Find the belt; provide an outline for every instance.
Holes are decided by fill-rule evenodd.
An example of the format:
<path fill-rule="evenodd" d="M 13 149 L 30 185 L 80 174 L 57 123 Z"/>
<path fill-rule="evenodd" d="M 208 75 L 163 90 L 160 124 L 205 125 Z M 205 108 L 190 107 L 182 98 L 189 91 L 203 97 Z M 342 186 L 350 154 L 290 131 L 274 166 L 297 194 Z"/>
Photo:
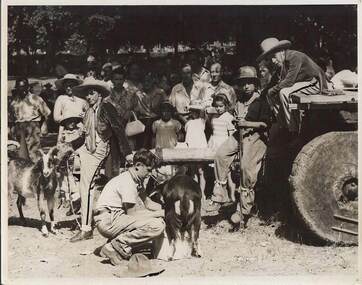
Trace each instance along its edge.
<path fill-rule="evenodd" d="M 93 216 L 97 216 L 104 213 L 111 213 L 111 210 L 107 208 L 103 208 L 95 210 Z"/>

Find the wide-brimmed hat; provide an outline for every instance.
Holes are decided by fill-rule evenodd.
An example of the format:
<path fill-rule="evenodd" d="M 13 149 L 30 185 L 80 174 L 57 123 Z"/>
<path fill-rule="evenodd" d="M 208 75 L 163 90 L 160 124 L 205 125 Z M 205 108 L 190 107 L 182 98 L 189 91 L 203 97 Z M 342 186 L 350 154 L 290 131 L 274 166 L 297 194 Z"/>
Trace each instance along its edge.
<path fill-rule="evenodd" d="M 59 89 L 63 89 L 65 81 L 72 81 L 78 85 L 82 83 L 83 81 L 78 77 L 74 74 L 67 74 L 63 76 L 65 77 L 59 79 L 55 81 L 55 86 L 57 87 L 58 91 Z"/>
<path fill-rule="evenodd" d="M 71 124 L 77 125 L 79 123 L 83 121 L 83 118 L 79 117 L 69 117 L 65 119 L 63 119 L 58 123 L 66 129 L 71 130 L 78 128 L 75 126 L 71 126 Z"/>
<path fill-rule="evenodd" d="M 258 62 L 265 58 L 267 56 L 278 51 L 286 49 L 290 47 L 291 46 L 291 42 L 287 40 L 282 40 L 280 41 L 276 38 L 268 38 L 264 40 L 263 40 L 260 45 L 261 48 L 263 53 L 255 60 Z"/>
<path fill-rule="evenodd" d="M 92 77 L 87 77 L 83 82 L 83 83 L 79 85 L 72 88 L 72 91 L 75 96 L 85 99 L 84 98 L 89 94 L 87 93 L 89 89 L 94 89 L 101 93 L 104 97 L 109 95 L 111 91 L 109 86 L 106 82 L 99 80 L 95 79 Z"/>
<path fill-rule="evenodd" d="M 108 62 L 106 63 L 102 66 L 102 70 L 107 69 L 105 68 L 109 68 L 113 69 L 113 67 L 112 63 Z"/>
<path fill-rule="evenodd" d="M 115 275 L 118 277 L 131 278 L 139 277 L 143 277 L 155 275 L 162 273 L 166 269 L 161 266 L 157 264 L 155 260 L 152 261 L 148 259 L 145 255 L 140 253 L 135 253 L 137 254 L 133 254 L 129 260 L 128 264 L 127 269 L 120 273 L 121 274 L 116 273 Z"/>

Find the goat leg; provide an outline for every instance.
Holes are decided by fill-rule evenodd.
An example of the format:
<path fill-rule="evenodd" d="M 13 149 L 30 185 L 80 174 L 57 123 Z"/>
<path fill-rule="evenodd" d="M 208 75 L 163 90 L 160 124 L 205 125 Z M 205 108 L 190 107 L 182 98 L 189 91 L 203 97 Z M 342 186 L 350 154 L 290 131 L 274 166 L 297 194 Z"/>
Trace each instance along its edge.
<path fill-rule="evenodd" d="M 26 224 L 26 221 L 23 214 L 22 207 L 25 203 L 25 198 L 23 196 L 19 195 L 18 194 L 17 202 L 16 202 L 20 218 L 21 224 L 24 225 Z"/>
<path fill-rule="evenodd" d="M 40 214 L 42 226 L 41 227 L 41 231 L 44 237 L 48 237 L 49 232 L 48 231 L 46 224 L 46 217 L 44 203 L 45 197 L 44 199 L 44 194 L 41 190 L 40 193 L 38 195 L 38 207 Z"/>
<path fill-rule="evenodd" d="M 57 234 L 57 232 L 55 228 L 55 224 L 56 224 L 54 220 L 54 206 L 55 202 L 54 200 L 54 196 L 52 197 L 48 197 L 47 200 L 47 204 L 49 213 L 50 221 L 51 221 L 50 228 L 50 232 L 54 234 Z"/>
<path fill-rule="evenodd" d="M 199 209 L 195 214 L 196 214 L 195 221 L 194 219 L 194 223 L 192 226 L 191 232 L 192 250 L 192 255 L 197 257 L 201 257 L 202 255 L 202 253 L 200 245 L 198 240 L 199 238 L 199 233 L 201 225 L 201 217 Z"/>

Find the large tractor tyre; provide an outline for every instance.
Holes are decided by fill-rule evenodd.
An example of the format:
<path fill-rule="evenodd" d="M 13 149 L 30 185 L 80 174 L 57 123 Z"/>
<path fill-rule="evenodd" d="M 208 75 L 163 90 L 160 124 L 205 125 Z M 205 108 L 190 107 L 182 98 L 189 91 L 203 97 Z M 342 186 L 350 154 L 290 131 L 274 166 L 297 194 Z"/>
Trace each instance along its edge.
<path fill-rule="evenodd" d="M 292 202 L 298 216 L 311 234 L 321 240 L 328 244 L 352 245 L 358 243 L 358 221 L 358 173 L 357 169 L 358 157 L 357 153 L 358 149 L 357 136 L 357 132 L 330 132 L 314 139 L 304 146 L 294 161 L 289 181 L 291 189 Z"/>

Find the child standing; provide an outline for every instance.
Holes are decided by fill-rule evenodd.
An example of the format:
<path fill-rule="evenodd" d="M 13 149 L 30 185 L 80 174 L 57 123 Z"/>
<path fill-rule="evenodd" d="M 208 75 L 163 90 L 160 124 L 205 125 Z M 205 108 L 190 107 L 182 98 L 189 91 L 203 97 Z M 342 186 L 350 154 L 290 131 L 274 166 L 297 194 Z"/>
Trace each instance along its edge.
<path fill-rule="evenodd" d="M 252 207 L 254 206 L 255 196 L 254 188 L 256 184 L 258 176 L 267 147 L 267 131 L 270 124 L 271 111 L 265 96 L 260 96 L 258 92 L 259 81 L 255 67 L 244 66 L 239 69 L 237 80 L 238 87 L 241 92 L 239 95 L 235 110 L 238 124 L 240 127 L 248 120 L 250 128 L 242 128 L 243 142 L 242 148 L 243 152 L 240 161 L 241 172 L 240 191 L 240 202 L 239 204 L 240 210 L 233 213 L 232 220 L 235 224 L 235 230 L 241 227 L 245 228 L 250 217 Z M 231 164 L 235 156 L 239 150 L 239 134 L 236 133 L 229 137 L 225 143 L 218 150 L 215 157 L 215 175 L 217 181 L 225 181 Z M 225 199 L 225 190 L 222 184 L 215 184 L 213 193 L 214 201 L 219 203 L 223 203 Z"/>
<path fill-rule="evenodd" d="M 174 148 L 176 145 L 178 140 L 178 136 L 181 130 L 182 126 L 180 122 L 172 118 L 174 111 L 174 107 L 167 101 L 163 101 L 160 105 L 161 118 L 153 123 L 152 128 L 153 133 L 156 135 L 155 148 Z"/>
<path fill-rule="evenodd" d="M 190 120 L 186 121 L 185 128 L 186 134 L 185 141 L 190 148 L 207 148 L 207 142 L 205 132 L 205 119 L 200 116 L 204 111 L 202 106 L 196 105 L 189 105 L 190 116 Z M 202 193 L 202 198 L 204 202 L 205 196 L 204 192 L 206 184 L 203 167 L 202 165 L 196 165 L 197 171 L 195 171 L 195 175 L 200 186 Z"/>
<path fill-rule="evenodd" d="M 236 129 L 233 124 L 233 120 L 235 119 L 228 111 L 230 104 L 226 94 L 221 93 L 214 95 L 212 106 L 216 109 L 217 115 L 211 119 L 211 124 L 213 132 L 210 138 L 207 146 L 216 150 L 234 133 Z M 231 171 L 228 174 L 227 182 L 230 192 L 230 200 L 235 202 L 235 185 L 231 177 Z M 220 181 L 215 181 L 220 183 Z"/>

